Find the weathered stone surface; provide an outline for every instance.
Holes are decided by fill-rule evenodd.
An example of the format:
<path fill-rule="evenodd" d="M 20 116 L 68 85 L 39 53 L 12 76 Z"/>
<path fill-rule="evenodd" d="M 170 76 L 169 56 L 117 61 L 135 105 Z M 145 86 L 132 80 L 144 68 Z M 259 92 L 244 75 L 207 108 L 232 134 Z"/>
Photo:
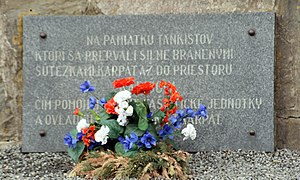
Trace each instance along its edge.
<path fill-rule="evenodd" d="M 278 7 L 277 14 L 277 24 L 276 47 L 277 51 L 276 66 L 275 96 L 276 102 L 276 115 L 278 119 L 277 124 L 277 132 L 276 136 L 278 148 L 291 148 L 300 150 L 299 136 L 298 134 L 300 127 L 300 106 L 300 54 L 299 50 L 300 44 L 300 36 L 297 34 L 300 30 L 300 12 L 299 14 L 300 6 L 299 1 L 294 1 L 278 1 L 276 6 Z"/>
<path fill-rule="evenodd" d="M 286 119 L 280 118 L 278 118 L 277 123 L 277 132 L 276 137 L 277 143 L 277 147 L 284 148 L 298 149 L 299 151 L 300 135 L 300 123 L 299 119 L 291 118 Z"/>
<path fill-rule="evenodd" d="M 275 0 L 257 1 L 253 1 L 249 0 L 245 1 L 238 1 L 206 0 L 193 0 L 189 1 L 183 0 L 163 1 L 155 0 L 120 0 L 116 1 L 112 0 L 96 0 L 97 6 L 101 9 L 103 13 L 108 15 L 125 14 L 148 14 L 159 13 L 157 14 L 166 13 L 205 13 L 236 12 L 256 12 L 260 11 L 262 12 L 269 11 L 273 11 L 274 9 Z"/>
<path fill-rule="evenodd" d="M 274 31 L 275 15 L 271 13 L 262 13 L 234 14 L 171 15 L 117 16 L 83 17 L 51 17 L 41 16 L 24 17 L 24 83 L 23 140 L 23 151 L 60 151 L 64 149 L 63 138 L 75 121 L 72 112 L 81 103 L 75 103 L 82 98 L 73 99 L 80 93 L 78 86 L 85 80 L 90 80 L 97 89 L 97 96 L 102 97 L 113 89 L 111 83 L 114 79 L 130 76 L 134 76 L 138 82 L 151 81 L 158 82 L 162 79 L 173 82 L 184 97 L 183 103 L 178 104 L 179 109 L 192 108 L 196 110 L 201 102 L 207 105 L 209 114 L 207 119 L 198 119 L 192 121 L 199 133 L 196 141 L 179 142 L 183 149 L 190 151 L 227 149 L 250 149 L 270 151 L 274 150 L 274 56 Z M 149 97 L 151 109 L 160 109 L 163 96 L 158 87 L 155 95 Z M 88 98 L 79 109 L 87 109 Z M 47 132 L 46 136 L 38 136 L 41 131 Z M 39 37 L 41 32 L 47 34 L 46 38 Z M 248 32 L 254 28 L 255 35 Z M 248 134 L 255 131 L 255 135 Z"/>
<path fill-rule="evenodd" d="M 20 71 L 20 67 L 14 59 L 16 58 L 16 51 L 12 48 L 8 38 L 6 35 L 7 28 L 6 24 L 7 20 L 6 16 L 1 15 L 0 18 L 0 138 L 2 142 L 20 141 L 21 123 L 21 115 L 20 117 L 21 112 L 18 108 L 21 104 L 17 100 L 23 90 L 17 88 L 19 82 L 14 79 L 14 75 Z M 3 9 L 0 8 L 0 13 L 3 14 Z"/>

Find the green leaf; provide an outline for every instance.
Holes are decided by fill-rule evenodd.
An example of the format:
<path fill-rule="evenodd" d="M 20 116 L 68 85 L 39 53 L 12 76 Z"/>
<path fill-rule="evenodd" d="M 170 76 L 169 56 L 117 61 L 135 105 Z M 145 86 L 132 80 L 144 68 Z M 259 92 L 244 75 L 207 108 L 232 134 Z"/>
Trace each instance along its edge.
<path fill-rule="evenodd" d="M 134 157 L 138 152 L 139 151 L 133 150 L 132 150 L 125 152 L 123 144 L 122 144 L 119 142 L 115 144 L 115 152 L 119 155 L 127 157 Z M 135 149 L 137 148 L 132 148 Z"/>
<path fill-rule="evenodd" d="M 90 109 L 90 111 L 94 117 L 96 121 L 99 121 L 100 120 L 100 116 L 93 110 Z"/>
<path fill-rule="evenodd" d="M 169 107 L 169 109 L 173 109 L 176 105 L 172 103 L 171 103 Z"/>
<path fill-rule="evenodd" d="M 110 130 L 109 133 L 109 137 L 113 139 L 119 138 L 118 137 L 119 135 L 123 133 L 124 129 L 125 128 L 121 127 L 115 119 L 109 119 L 107 120 L 101 120 L 101 124 L 104 125 L 108 126 Z"/>
<path fill-rule="evenodd" d="M 70 133 L 72 137 L 72 138 L 77 139 L 77 134 L 78 132 L 76 128 L 75 128 L 71 130 Z"/>
<path fill-rule="evenodd" d="M 76 147 L 74 148 L 68 148 L 68 154 L 72 159 L 75 163 L 77 163 L 85 147 L 84 143 L 81 141 L 76 143 Z"/>
<path fill-rule="evenodd" d="M 125 153 L 123 144 L 122 144 L 119 142 L 118 141 L 115 145 L 115 152 L 120 155 L 123 155 Z"/>
<path fill-rule="evenodd" d="M 138 145 L 137 144 L 133 144 L 131 151 L 137 151 L 138 149 Z"/>
<path fill-rule="evenodd" d="M 157 134 L 157 132 L 155 126 L 155 125 L 150 123 L 147 130 L 148 130 L 155 139 L 158 140 L 159 138 Z"/>
<path fill-rule="evenodd" d="M 111 115 L 107 113 L 105 109 L 103 109 L 100 111 L 100 115 L 99 116 L 101 121 L 104 120 L 110 119 L 111 117 Z"/>
<path fill-rule="evenodd" d="M 160 110 L 157 110 L 152 116 L 153 121 L 155 121 L 157 123 L 161 123 L 162 119 L 165 117 L 165 113 Z"/>
<path fill-rule="evenodd" d="M 138 128 L 138 124 L 128 124 L 126 127 L 124 135 L 130 136 L 130 133 L 133 132 L 138 136 L 142 136 L 143 135 L 145 131 L 143 131 Z"/>
<path fill-rule="evenodd" d="M 123 156 L 133 158 L 131 157 L 135 157 L 138 153 L 138 151 L 134 151 L 130 150 L 131 151 L 127 151 L 127 152 L 123 154 Z"/>
<path fill-rule="evenodd" d="M 145 107 L 146 107 L 147 113 L 148 115 L 150 112 L 150 108 L 148 103 L 145 99 L 144 101 L 142 101 Z"/>
<path fill-rule="evenodd" d="M 147 111 L 145 105 L 140 101 L 136 101 L 135 104 L 135 108 L 134 108 L 137 114 L 139 120 L 138 121 L 138 128 L 141 130 L 145 131 L 148 127 Z"/>
<path fill-rule="evenodd" d="M 116 92 L 112 91 L 114 92 L 111 92 L 105 96 L 105 100 L 107 101 L 110 100 L 114 95 L 115 97 Z"/>

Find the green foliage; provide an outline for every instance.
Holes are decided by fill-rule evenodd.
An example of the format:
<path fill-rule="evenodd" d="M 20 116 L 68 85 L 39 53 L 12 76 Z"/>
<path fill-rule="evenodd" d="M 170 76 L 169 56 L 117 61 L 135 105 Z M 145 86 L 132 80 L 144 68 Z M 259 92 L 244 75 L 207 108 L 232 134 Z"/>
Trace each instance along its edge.
<path fill-rule="evenodd" d="M 169 107 L 169 109 L 173 109 L 176 105 L 176 104 L 171 103 Z"/>
<path fill-rule="evenodd" d="M 112 91 L 114 92 L 111 92 L 105 96 L 106 101 L 110 100 L 112 97 L 116 95 L 116 92 Z"/>
<path fill-rule="evenodd" d="M 105 109 L 103 109 L 100 111 L 99 118 L 100 116 L 100 120 L 106 120 L 111 118 L 111 115 L 107 113 Z"/>
<path fill-rule="evenodd" d="M 143 135 L 145 131 L 139 129 L 137 124 L 128 124 L 125 129 L 124 137 L 125 135 L 130 136 L 130 133 L 133 132 L 138 136 L 142 136 Z"/>
<path fill-rule="evenodd" d="M 77 141 L 76 146 L 75 148 L 68 148 L 68 154 L 72 159 L 75 163 L 77 163 L 85 147 L 84 143 L 81 141 L 82 142 L 78 142 Z M 72 129 L 70 132 L 71 135 L 73 139 L 77 139 L 77 129 Z"/>
<path fill-rule="evenodd" d="M 126 102 L 133 107 L 133 114 L 127 110 L 132 110 L 120 105 L 116 108 L 125 108 L 120 110 L 124 110 L 127 120 L 126 126 L 120 126 L 117 120 L 119 114 L 108 114 L 104 108 L 100 110 L 89 110 L 93 117 L 94 122 L 89 125 L 96 125 L 95 132 L 91 127 L 84 136 L 88 137 L 97 131 L 102 126 L 108 126 L 109 130 L 107 144 L 95 147 L 91 150 L 85 149 L 89 152 L 84 153 L 85 146 L 82 141 L 78 141 L 75 148 L 68 148 L 68 153 L 77 164 L 71 174 L 91 179 L 128 179 L 134 177 L 138 179 L 162 178 L 171 179 L 175 178 L 180 179 L 186 179 L 186 165 L 187 153 L 180 151 L 173 151 L 176 146 L 173 140 L 168 138 L 162 139 L 158 136 L 159 125 L 163 125 L 163 120 L 167 115 L 159 109 L 153 114 L 151 118 L 147 118 L 147 116 L 150 112 L 150 110 L 148 102 L 137 99 L 127 99 Z M 149 149 L 145 147 L 138 148 L 138 142 L 141 141 L 141 137 L 147 130 L 157 140 L 156 144 L 153 148 Z M 127 142 L 119 142 L 118 137 L 130 136 L 133 131 L 139 138 L 138 141 L 132 144 L 132 148 L 125 152 L 123 143 Z M 106 101 L 109 101 L 112 97 L 116 95 L 116 92 L 112 92 L 105 96 Z M 73 138 L 76 138 L 78 130 L 74 129 L 70 133 Z M 166 112 L 175 107 L 175 103 L 171 103 L 170 107 L 167 107 Z M 152 123 L 153 119 L 156 123 Z M 170 98 L 170 95 L 165 98 Z M 116 106 L 117 104 L 111 106 Z"/>
<path fill-rule="evenodd" d="M 124 129 L 125 128 L 121 127 L 115 119 L 109 119 L 107 120 L 103 119 L 102 121 L 101 119 L 101 124 L 104 125 L 108 126 L 110 130 L 109 133 L 109 137 L 114 139 L 118 138 L 119 135 L 123 133 Z"/>
<path fill-rule="evenodd" d="M 90 111 L 97 122 L 98 121 L 100 120 L 100 116 L 93 110 L 90 109 Z"/>
<path fill-rule="evenodd" d="M 152 124 L 149 124 L 148 129 L 147 129 L 156 140 L 160 139 L 159 138 L 157 135 L 157 131 L 154 124 L 150 123 Z"/>
<path fill-rule="evenodd" d="M 157 143 L 157 145 L 156 149 L 153 149 L 154 152 L 159 153 L 167 153 L 172 152 L 174 151 L 172 145 L 162 142 L 158 142 L 160 143 Z"/>
<path fill-rule="evenodd" d="M 115 152 L 119 155 L 120 155 L 124 154 L 125 150 L 124 152 L 124 146 L 119 142 L 115 144 Z"/>
<path fill-rule="evenodd" d="M 138 154 L 137 147 L 134 147 L 132 150 L 125 152 L 124 147 L 119 141 L 117 144 L 116 142 L 115 148 L 115 152 L 119 155 L 126 157 L 133 157 Z"/>
<path fill-rule="evenodd" d="M 144 105 L 146 108 L 147 114 L 150 113 L 150 108 L 148 103 L 145 99 L 144 101 L 142 101 Z"/>
<path fill-rule="evenodd" d="M 76 143 L 76 147 L 74 148 L 68 148 L 68 154 L 72 159 L 75 163 L 77 163 L 85 147 L 84 143 L 81 141 Z"/>
<path fill-rule="evenodd" d="M 76 140 L 77 136 L 77 129 L 75 128 L 71 130 L 70 133 L 73 139 L 74 137 Z"/>
<path fill-rule="evenodd" d="M 163 121 L 161 120 L 164 119 L 165 115 L 165 113 L 160 110 L 157 110 L 152 116 L 153 120 L 156 120 L 154 121 L 158 120 L 159 122 Z"/>
<path fill-rule="evenodd" d="M 147 109 L 143 102 L 139 101 L 135 101 L 133 104 L 133 108 L 134 108 L 138 117 L 138 128 L 143 131 L 145 131 L 148 127 L 147 110 Z"/>
<path fill-rule="evenodd" d="M 168 143 L 172 145 L 172 146 L 175 150 L 179 150 L 178 146 L 174 140 L 175 139 L 168 139 L 166 143 Z"/>

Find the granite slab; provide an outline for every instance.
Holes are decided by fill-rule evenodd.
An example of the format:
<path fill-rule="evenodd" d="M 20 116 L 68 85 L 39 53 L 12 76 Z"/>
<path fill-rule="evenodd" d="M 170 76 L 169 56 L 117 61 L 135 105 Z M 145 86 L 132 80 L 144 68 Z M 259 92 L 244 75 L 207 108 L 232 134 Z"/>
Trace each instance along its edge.
<path fill-rule="evenodd" d="M 24 21 L 24 48 L 23 52 L 24 76 L 23 123 L 23 142 L 22 151 L 27 152 L 50 152 L 65 151 L 67 147 L 63 143 L 63 137 L 80 120 L 72 114 L 75 108 L 88 109 L 88 96 L 80 92 L 79 85 L 85 80 L 90 80 L 96 89 L 95 93 L 100 97 L 112 90 L 111 81 L 121 77 L 134 76 L 138 82 L 149 81 L 158 82 L 162 79 L 173 82 L 184 97 L 184 101 L 178 105 L 180 109 L 191 107 L 196 109 L 201 102 L 208 107 L 208 119 L 187 120 L 195 125 L 198 133 L 196 140 L 178 140 L 179 146 L 185 150 L 193 152 L 205 150 L 218 150 L 237 149 L 267 151 L 274 151 L 274 37 L 275 17 L 274 13 L 230 13 L 228 14 L 182 14 L 148 15 L 96 16 L 25 16 Z M 159 109 L 162 96 L 161 89 L 155 88 L 155 95 L 149 97 L 151 109 Z"/>

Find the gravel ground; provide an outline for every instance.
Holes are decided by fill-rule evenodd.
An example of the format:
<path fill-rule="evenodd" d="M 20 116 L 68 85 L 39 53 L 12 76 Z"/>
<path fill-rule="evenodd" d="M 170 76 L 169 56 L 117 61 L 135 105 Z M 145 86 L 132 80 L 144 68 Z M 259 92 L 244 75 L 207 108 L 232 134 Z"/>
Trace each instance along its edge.
<path fill-rule="evenodd" d="M 300 179 L 300 152 L 283 149 L 272 153 L 248 151 L 215 151 L 201 152 L 193 155 L 190 161 L 191 179 Z M 19 145 L 14 146 L 9 146 L 0 149 L 0 179 L 52 179 L 67 179 L 67 172 L 71 170 L 74 165 L 66 153 L 21 153 L 21 149 Z"/>

